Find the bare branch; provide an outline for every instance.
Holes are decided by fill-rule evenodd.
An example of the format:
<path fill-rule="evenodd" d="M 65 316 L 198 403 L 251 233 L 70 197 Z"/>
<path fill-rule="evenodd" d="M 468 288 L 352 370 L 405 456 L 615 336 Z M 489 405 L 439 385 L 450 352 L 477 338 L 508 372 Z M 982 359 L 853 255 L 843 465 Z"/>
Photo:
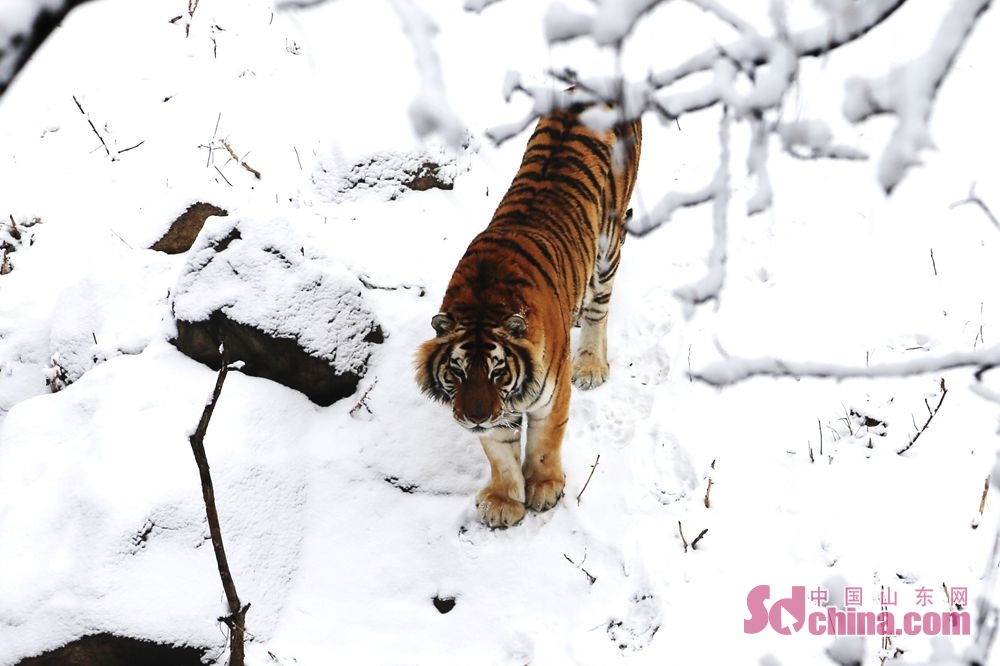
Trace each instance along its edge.
<path fill-rule="evenodd" d="M 230 666 L 243 666 L 244 656 L 245 617 L 250 604 L 243 605 L 239 598 L 228 562 L 222 537 L 220 522 L 215 500 L 214 489 L 204 443 L 208 427 L 221 393 L 229 369 L 224 361 L 219 372 L 212 396 L 205 406 L 195 431 L 188 437 L 199 471 L 208 525 L 219 572 L 231 615 L 219 619 L 230 627 Z"/>
<path fill-rule="evenodd" d="M 943 377 L 940 381 L 941 396 L 938 404 L 932 409 L 928 406 L 929 414 L 924 424 L 914 435 L 910 440 L 907 445 L 897 452 L 898 456 L 906 453 L 916 442 L 929 426 L 931 421 L 939 410 L 947 393 Z"/>
<path fill-rule="evenodd" d="M 243 159 L 239 157 L 226 139 L 222 139 L 220 143 L 230 155 L 233 160 L 243 168 L 255 176 L 258 180 L 261 179 L 261 173 L 257 170 L 247 164 Z"/>

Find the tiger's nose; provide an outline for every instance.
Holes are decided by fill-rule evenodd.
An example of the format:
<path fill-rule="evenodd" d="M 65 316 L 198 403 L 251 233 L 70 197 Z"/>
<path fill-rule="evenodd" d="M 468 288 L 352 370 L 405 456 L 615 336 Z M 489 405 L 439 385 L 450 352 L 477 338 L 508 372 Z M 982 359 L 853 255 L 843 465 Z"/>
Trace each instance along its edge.
<path fill-rule="evenodd" d="M 490 411 L 483 409 L 477 409 L 475 410 L 466 411 L 465 416 L 465 420 L 475 425 L 481 425 L 490 419 Z"/>

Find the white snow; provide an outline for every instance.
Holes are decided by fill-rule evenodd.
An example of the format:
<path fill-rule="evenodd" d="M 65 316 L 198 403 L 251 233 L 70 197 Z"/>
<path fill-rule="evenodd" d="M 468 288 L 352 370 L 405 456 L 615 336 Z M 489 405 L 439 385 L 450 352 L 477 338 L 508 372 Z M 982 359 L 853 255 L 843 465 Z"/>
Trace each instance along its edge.
<path fill-rule="evenodd" d="M 678 124 L 646 116 L 634 222 L 671 219 L 652 233 L 627 239 L 612 301 L 607 385 L 574 395 L 563 454 L 568 489 L 557 507 L 502 532 L 480 525 L 472 500 L 489 475 L 479 444 L 414 385 L 412 362 L 459 257 L 489 219 L 521 160 L 525 134 L 494 147 L 485 128 L 523 126 L 531 103 L 501 94 L 514 84 L 558 93 L 544 71 L 574 67 L 584 79 L 615 71 L 614 55 L 582 39 L 549 45 L 544 29 L 548 3 L 472 1 L 407 3 L 433 20 L 439 79 L 430 83 L 468 132 L 469 148 L 452 153 L 416 137 L 409 108 L 427 82 L 392 4 L 349 0 L 275 14 L 268 0 L 203 0 L 191 17 L 184 0 L 100 0 L 75 10 L 0 101 L 0 228 L 13 216 L 22 234 L 0 283 L 0 666 L 97 631 L 207 647 L 224 664 L 223 601 L 188 438 L 215 383 L 215 373 L 172 348 L 171 292 L 199 251 L 173 257 L 147 249 L 191 201 L 208 201 L 230 212 L 209 222 L 213 234 L 235 223 L 250 225 L 295 264 L 295 276 L 366 277 L 364 296 L 387 334 L 355 396 L 323 408 L 275 383 L 231 371 L 206 438 L 226 547 L 239 595 L 248 602 L 249 666 L 352 664 L 831 664 L 828 653 L 877 665 L 882 640 L 835 641 L 829 636 L 743 634 L 747 592 L 763 583 L 787 597 L 792 585 L 863 588 L 865 609 L 875 609 L 881 585 L 899 590 L 899 612 L 914 610 L 917 587 L 933 588 L 935 611 L 948 606 L 941 587 L 967 587 L 975 624 L 980 593 L 997 602 L 990 566 L 998 522 L 997 465 L 998 371 L 976 386 L 969 370 L 946 370 L 944 360 L 995 360 L 1000 319 L 1000 234 L 976 206 L 951 207 L 970 191 L 1000 212 L 995 109 L 984 102 L 1000 53 L 1000 15 L 987 11 L 959 55 L 927 121 L 935 146 L 886 199 L 871 163 L 798 159 L 776 149 L 782 138 L 807 150 L 843 143 L 877 156 L 894 129 L 880 118 L 854 128 L 840 116 L 846 77 L 888 71 L 924 51 L 943 10 L 935 0 L 916 1 L 851 48 L 800 65 L 795 88 L 766 157 L 773 205 L 753 218 L 744 214 L 758 184 L 748 165 L 748 123 L 732 121 L 727 220 L 667 192 L 710 198 L 719 172 L 718 111 L 682 116 Z M 620 22 L 602 24 L 606 41 L 631 30 L 620 64 L 633 78 L 705 71 L 697 58 L 732 39 L 733 27 L 687 3 L 565 2 L 576 11 L 630 10 Z M 245 268 L 259 272 L 259 293 L 232 297 L 255 318 L 268 293 L 289 301 L 317 340 L 324 333 L 295 283 L 250 252 Z M 804 371 L 869 368 L 854 375 L 928 371 L 917 377 L 753 378 L 719 390 L 689 376 L 717 372 L 727 381 L 773 368 L 776 358 Z M 974 637 L 894 636 L 910 664 L 964 654 Z M 390 176 L 429 155 L 440 160 L 455 189 L 409 192 Z M 707 257 L 722 258 L 709 273 L 719 297 L 688 312 L 673 291 L 704 278 Z M 855 29 L 892 3 L 875 1 L 831 17 L 841 31 Z M 939 400 L 942 376 L 949 390 L 937 414 L 911 450 L 899 455 Z M 209 308 L 229 294 L 222 279 L 187 306 Z M 746 11 L 763 34 L 771 2 L 757 0 Z M 341 190 L 358 164 L 373 186 Z M 56 373 L 55 358 L 69 385 L 53 394 L 44 381 Z M 789 3 L 789 34 L 805 35 L 798 8 Z M 262 175 L 259 180 L 229 157 L 223 140 Z M 697 98 L 708 75 L 673 93 Z M 447 615 L 434 608 L 435 596 L 456 599 Z M 987 476 L 991 485 L 982 516 L 977 512 Z"/>

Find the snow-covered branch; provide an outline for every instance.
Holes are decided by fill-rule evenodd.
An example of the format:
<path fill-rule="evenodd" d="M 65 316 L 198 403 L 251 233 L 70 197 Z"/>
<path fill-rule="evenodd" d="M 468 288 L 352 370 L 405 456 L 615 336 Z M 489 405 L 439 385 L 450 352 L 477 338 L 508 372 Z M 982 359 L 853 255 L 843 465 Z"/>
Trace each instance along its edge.
<path fill-rule="evenodd" d="M 954 352 L 937 356 L 923 357 L 912 360 L 864 366 L 855 366 L 809 361 L 795 361 L 772 358 L 730 358 L 710 364 L 699 371 L 690 373 L 693 378 L 715 386 L 728 386 L 757 376 L 788 377 L 799 378 L 808 377 L 846 379 L 851 378 L 870 378 L 903 377 L 964 367 L 977 368 L 977 378 L 981 377 L 984 372 L 1000 365 L 1000 345 L 969 352 Z"/>
<path fill-rule="evenodd" d="M 683 302 L 686 316 L 691 317 L 695 306 L 713 299 L 717 300 L 725 281 L 725 271 L 727 256 L 728 234 L 728 210 L 730 187 L 730 114 L 725 111 L 720 121 L 719 134 L 720 150 L 719 165 L 713 181 L 714 186 L 713 223 L 713 244 L 708 259 L 708 273 L 696 282 L 679 288 L 674 293 Z"/>
<path fill-rule="evenodd" d="M 411 122 L 418 136 L 423 137 L 433 133 L 439 134 L 451 148 L 459 148 L 466 134 L 466 129 L 447 100 L 440 62 L 433 46 L 433 39 L 438 29 L 433 20 L 411 0 L 389 0 L 402 22 L 404 31 L 413 45 L 416 63 L 421 77 L 421 87 L 410 106 L 409 113 Z"/>
<path fill-rule="evenodd" d="M 487 7 L 500 1 L 501 0 L 465 0 L 462 7 L 467 11 L 478 13 L 482 12 Z"/>
<path fill-rule="evenodd" d="M 5 0 L 0 8 L 0 98 L 16 75 L 35 51 L 59 24 L 72 8 L 88 0 Z"/>
<path fill-rule="evenodd" d="M 779 121 L 783 104 L 796 79 L 801 58 L 822 56 L 857 40 L 891 17 L 908 0 L 822 3 L 827 16 L 820 24 L 797 31 L 790 30 L 781 3 L 771 3 L 772 34 L 764 35 L 730 8 L 715 0 L 687 0 L 734 29 L 739 35 L 729 42 L 695 54 L 675 67 L 655 72 L 640 80 L 624 80 L 613 77 L 588 77 L 569 70 L 550 73 L 559 81 L 575 88 L 561 94 L 544 85 L 524 86 L 516 74 L 507 78 L 505 94 L 522 93 L 534 100 L 531 110 L 520 119 L 487 132 L 497 145 L 522 132 L 537 118 L 557 108 L 578 102 L 617 104 L 617 120 L 631 120 L 651 111 L 667 121 L 721 104 L 730 109 L 734 119 L 752 122 L 750 170 L 758 186 L 747 207 L 752 214 L 768 209 L 772 198 L 766 165 L 769 138 L 775 134 L 787 152 L 797 158 L 867 159 L 867 155 L 858 149 L 834 143 L 831 129 L 821 120 Z M 881 158 L 877 177 L 888 193 L 902 179 L 908 167 L 916 163 L 919 150 L 931 144 L 927 126 L 936 94 L 961 48 L 990 0 L 955 0 L 926 54 L 878 79 L 856 78 L 849 81 L 844 114 L 856 123 L 878 114 L 896 114 L 900 124 Z M 551 43 L 584 37 L 617 48 L 658 0 L 596 0 L 592 11 L 577 10 L 557 0 L 551 4 L 544 20 L 544 32 Z M 641 234 L 662 223 L 680 206 L 711 201 L 716 191 L 710 188 L 688 195 L 668 194 L 652 213 L 629 229 Z M 695 75 L 711 73 L 709 80 L 696 86 L 678 86 Z"/>
<path fill-rule="evenodd" d="M 980 16 L 990 4 L 992 0 L 955 0 L 940 26 L 927 51 L 909 63 L 896 67 L 888 73 L 877 78 L 857 77 L 847 82 L 843 112 L 850 121 L 858 123 L 880 114 L 894 114 L 897 118 L 897 125 L 881 157 L 878 168 L 878 181 L 888 194 L 900 183 L 910 167 L 920 163 L 919 154 L 922 149 L 933 147 L 928 123 L 932 112 L 936 94 Z"/>

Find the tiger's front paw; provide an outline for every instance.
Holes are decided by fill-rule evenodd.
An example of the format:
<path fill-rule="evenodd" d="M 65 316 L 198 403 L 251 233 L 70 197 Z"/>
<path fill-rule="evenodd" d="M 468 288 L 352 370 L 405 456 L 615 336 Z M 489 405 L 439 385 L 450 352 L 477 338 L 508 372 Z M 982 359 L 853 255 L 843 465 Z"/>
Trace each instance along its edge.
<path fill-rule="evenodd" d="M 599 359 L 595 354 L 588 352 L 581 352 L 573 364 L 572 382 L 577 387 L 585 390 L 595 388 L 603 384 L 607 379 L 609 372 L 609 366 L 607 362 Z"/>
<path fill-rule="evenodd" d="M 555 506 L 563 494 L 565 481 L 563 476 L 558 478 L 530 478 L 526 480 L 526 504 L 535 511 L 545 511 Z"/>
<path fill-rule="evenodd" d="M 523 502 L 511 498 L 503 494 L 496 492 L 489 488 L 484 488 L 477 497 L 477 507 L 482 520 L 489 526 L 494 528 L 501 527 L 509 527 L 517 524 L 525 516 L 525 506 Z"/>

